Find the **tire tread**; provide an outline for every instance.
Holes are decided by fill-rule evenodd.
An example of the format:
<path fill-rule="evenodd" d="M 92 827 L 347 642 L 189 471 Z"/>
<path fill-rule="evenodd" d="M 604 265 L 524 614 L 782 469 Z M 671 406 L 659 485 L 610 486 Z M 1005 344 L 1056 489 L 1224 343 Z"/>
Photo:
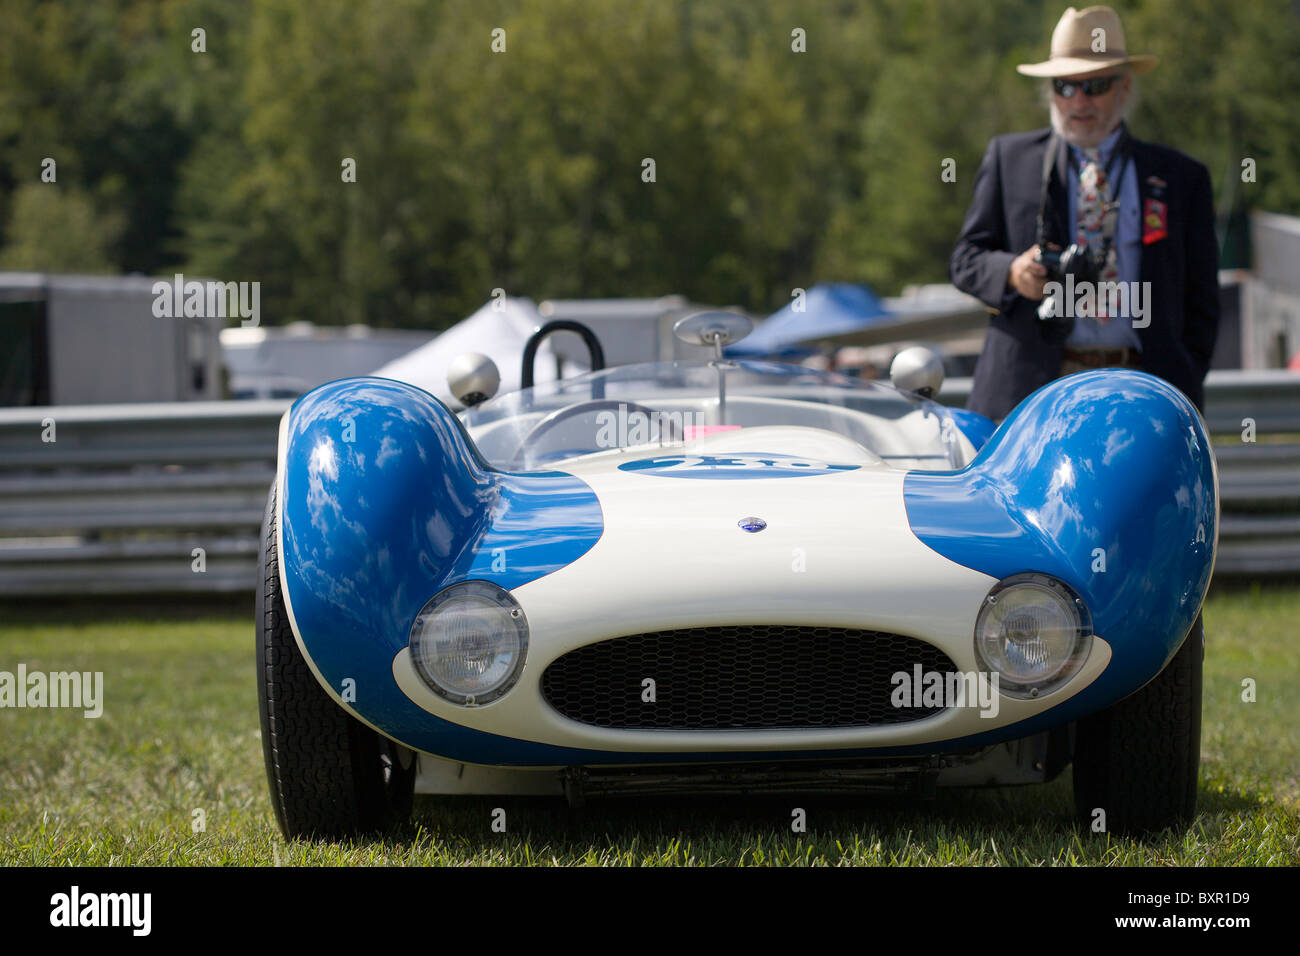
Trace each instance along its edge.
<path fill-rule="evenodd" d="M 1082 824 L 1090 825 L 1094 808 L 1105 809 L 1108 830 L 1129 835 L 1145 834 L 1172 827 L 1185 827 L 1195 818 L 1201 727 L 1202 667 L 1204 650 L 1203 629 L 1199 616 L 1179 650 L 1160 674 L 1140 690 L 1103 711 L 1082 720 L 1077 725 L 1073 774 L 1076 812 Z"/>
<path fill-rule="evenodd" d="M 269 786 L 277 820 L 287 840 L 302 837 L 343 837 L 386 823 L 378 734 L 343 710 L 321 687 L 296 643 L 281 593 L 277 550 L 275 489 L 269 495 L 263 530 L 262 580 L 257 603 L 259 699 L 263 746 Z"/>

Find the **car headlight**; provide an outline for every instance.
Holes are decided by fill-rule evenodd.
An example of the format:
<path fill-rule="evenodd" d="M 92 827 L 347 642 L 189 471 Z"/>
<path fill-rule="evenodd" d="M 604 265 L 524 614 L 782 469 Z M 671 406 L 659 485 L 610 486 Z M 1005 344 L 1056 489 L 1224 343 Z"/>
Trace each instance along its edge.
<path fill-rule="evenodd" d="M 1020 699 L 1036 698 L 1067 682 L 1087 660 L 1093 637 L 1090 613 L 1081 598 L 1063 582 L 1042 573 L 1025 573 L 1009 577 L 998 583 L 985 599 L 977 618 L 974 641 L 977 658 L 984 669 L 999 676 L 999 690 L 1004 695 Z"/>
<path fill-rule="evenodd" d="M 468 706 L 487 703 L 504 695 L 517 680 L 527 654 L 528 628 L 523 611 L 508 592 L 486 581 L 467 581 L 446 588 L 425 604 L 413 623 L 409 640 L 411 657 L 418 674 L 433 691 L 451 702 Z"/>

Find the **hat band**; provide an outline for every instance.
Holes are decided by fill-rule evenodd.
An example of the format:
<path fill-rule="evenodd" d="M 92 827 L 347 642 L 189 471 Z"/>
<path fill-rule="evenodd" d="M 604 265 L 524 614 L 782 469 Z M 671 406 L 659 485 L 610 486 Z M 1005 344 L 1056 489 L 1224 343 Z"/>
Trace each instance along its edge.
<path fill-rule="evenodd" d="M 1064 51 L 1052 51 L 1049 59 L 1068 58 L 1127 58 L 1127 52 L 1122 49 L 1099 52 L 1087 47 L 1083 48 L 1074 48 Z"/>

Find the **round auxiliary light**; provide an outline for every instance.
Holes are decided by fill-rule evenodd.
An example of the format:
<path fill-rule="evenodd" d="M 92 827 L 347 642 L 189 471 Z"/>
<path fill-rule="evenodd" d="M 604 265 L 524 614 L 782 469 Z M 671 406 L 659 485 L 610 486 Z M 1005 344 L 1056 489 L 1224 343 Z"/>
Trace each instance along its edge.
<path fill-rule="evenodd" d="M 456 704 L 471 706 L 488 703 L 499 698 L 511 689 L 519 677 L 527 653 L 528 627 L 522 609 L 508 592 L 493 584 L 483 581 L 467 581 L 446 588 L 425 604 L 412 625 L 409 642 L 412 662 L 423 681 L 438 695 Z"/>
<path fill-rule="evenodd" d="M 1064 583 L 1046 574 L 1024 573 L 1005 578 L 993 588 L 983 603 L 976 622 L 974 641 L 977 659 L 984 670 L 999 675 L 999 691 L 1006 696 L 1019 699 L 1033 699 L 1048 693 L 1067 682 L 1081 667 L 1088 657 L 1093 638 L 1091 616 L 1082 599 Z"/>

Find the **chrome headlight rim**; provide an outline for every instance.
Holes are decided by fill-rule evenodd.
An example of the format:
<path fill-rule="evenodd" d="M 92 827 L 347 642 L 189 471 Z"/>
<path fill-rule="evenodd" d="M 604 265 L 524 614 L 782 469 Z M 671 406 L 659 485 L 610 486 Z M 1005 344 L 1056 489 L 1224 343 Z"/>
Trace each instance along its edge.
<path fill-rule="evenodd" d="M 992 587 L 982 603 L 974 628 L 973 643 L 978 665 L 989 675 L 997 675 L 1000 695 L 1020 700 L 1037 700 L 1050 694 L 1065 685 L 1077 675 L 1090 655 L 1094 637 L 1091 613 L 1081 596 L 1068 584 L 1052 575 L 1041 572 L 1021 572 L 1002 579 Z M 989 658 L 983 645 L 982 633 L 987 619 L 1008 591 L 1023 589 L 1027 586 L 1042 589 L 1054 598 L 1060 607 L 1068 609 L 1073 621 L 1075 633 L 1071 648 L 1055 669 L 1040 680 L 1020 681 L 1010 677 Z"/>
<path fill-rule="evenodd" d="M 444 588 L 427 601 L 414 618 L 408 633 L 408 649 L 413 668 L 423 684 L 441 699 L 465 707 L 477 707 L 500 700 L 517 685 L 527 657 L 529 630 L 527 620 L 521 607 L 508 591 L 489 581 L 475 579 L 455 583 Z M 437 639 L 431 627 L 440 614 L 445 614 L 449 605 L 459 600 L 487 601 L 503 611 L 513 630 L 512 636 L 516 642 L 514 655 L 505 674 L 483 692 L 467 693 L 441 683 L 431 671 L 424 650 L 425 642 Z"/>

